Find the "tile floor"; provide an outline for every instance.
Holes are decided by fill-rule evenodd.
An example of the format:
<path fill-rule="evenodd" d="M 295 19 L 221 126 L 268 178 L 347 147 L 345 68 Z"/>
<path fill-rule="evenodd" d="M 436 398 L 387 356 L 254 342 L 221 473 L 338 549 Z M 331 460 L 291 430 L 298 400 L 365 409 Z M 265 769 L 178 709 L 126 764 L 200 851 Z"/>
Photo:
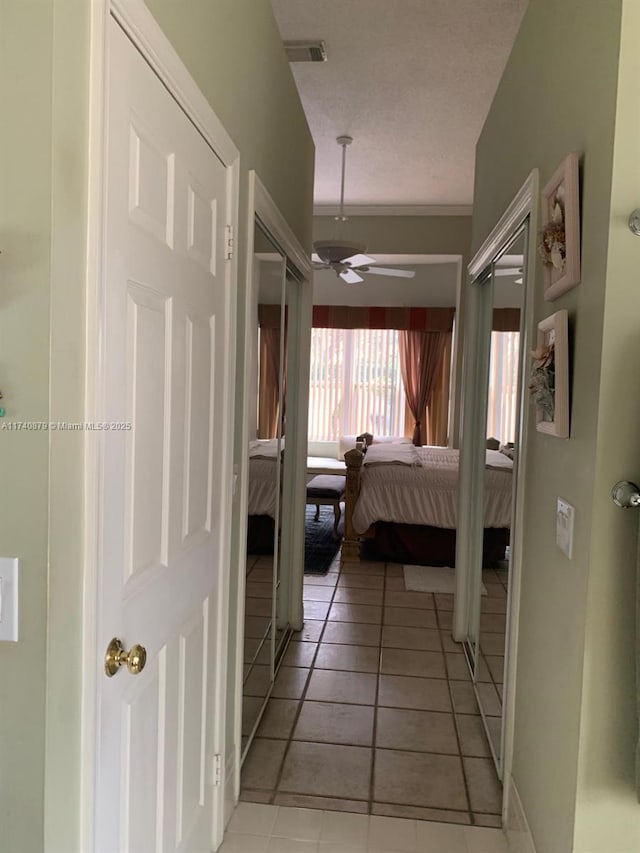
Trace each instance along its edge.
<path fill-rule="evenodd" d="M 501 794 L 462 649 L 450 636 L 453 596 L 405 591 L 401 565 L 363 562 L 341 566 L 337 560 L 325 576 L 305 575 L 305 626 L 288 647 L 269 703 L 243 768 L 241 800 L 248 802 L 489 827 L 500 827 Z M 488 572 L 484 581 L 498 615 L 506 602 L 504 585 Z M 488 664 L 482 666 L 482 678 L 488 694 L 497 689 Z M 483 635 L 498 623 L 485 624 Z"/>
<path fill-rule="evenodd" d="M 298 808 L 280 807 L 243 802 L 239 804 L 231 819 L 220 853 L 507 853 L 508 848 L 505 836 L 499 829 L 464 826 L 416 820 L 331 812 Z"/>

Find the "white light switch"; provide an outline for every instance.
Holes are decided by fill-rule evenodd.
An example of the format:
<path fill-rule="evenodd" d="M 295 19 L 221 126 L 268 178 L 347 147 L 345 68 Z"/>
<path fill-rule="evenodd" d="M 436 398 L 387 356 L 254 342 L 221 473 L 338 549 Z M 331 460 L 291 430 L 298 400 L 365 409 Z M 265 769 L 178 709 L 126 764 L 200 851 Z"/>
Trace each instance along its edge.
<path fill-rule="evenodd" d="M 0 558 L 0 641 L 11 641 L 16 642 L 18 638 L 18 558 Z"/>
<path fill-rule="evenodd" d="M 572 556 L 574 525 L 574 517 L 575 511 L 573 506 L 561 498 L 557 498 L 557 505 L 556 543 L 570 560 Z"/>

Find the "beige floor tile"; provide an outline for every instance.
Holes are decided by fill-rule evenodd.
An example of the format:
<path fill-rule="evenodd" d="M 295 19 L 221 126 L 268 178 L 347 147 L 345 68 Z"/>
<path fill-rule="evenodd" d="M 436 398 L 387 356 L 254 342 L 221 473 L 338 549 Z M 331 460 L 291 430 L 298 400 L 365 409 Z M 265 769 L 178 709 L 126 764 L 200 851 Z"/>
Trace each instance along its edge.
<path fill-rule="evenodd" d="M 482 654 L 481 655 L 478 664 L 478 671 L 476 679 L 477 682 L 492 682 L 493 680 L 486 661 L 486 657 Z"/>
<path fill-rule="evenodd" d="M 370 820 L 369 831 L 369 849 L 373 848 L 382 850 L 413 851 L 418 850 L 417 841 L 417 824 L 416 820 L 396 817 L 372 816 Z"/>
<path fill-rule="evenodd" d="M 481 604 L 481 609 L 482 613 L 506 613 L 507 603 L 506 598 L 500 598 L 487 595 L 482 597 Z"/>
<path fill-rule="evenodd" d="M 373 674 L 331 671 L 327 670 L 313 670 L 306 696 L 310 700 L 354 704 L 371 705 L 375 704 L 377 676 Z"/>
<path fill-rule="evenodd" d="M 449 679 L 456 680 L 470 681 L 471 677 L 465 654 L 452 653 L 448 652 L 445 656 L 446 658 L 447 670 Z"/>
<path fill-rule="evenodd" d="M 383 748 L 449 754 L 458 754 L 458 743 L 452 714 L 435 712 L 385 708 L 379 708 L 377 712 L 376 733 L 376 747 Z"/>
<path fill-rule="evenodd" d="M 453 622 L 453 612 L 444 610 L 438 610 L 437 613 L 438 624 L 441 630 L 451 630 Z"/>
<path fill-rule="evenodd" d="M 474 825 L 482 827 L 491 827 L 500 828 L 502 825 L 502 819 L 500 815 L 483 814 L 475 812 L 473 815 L 474 821 Z"/>
<path fill-rule="evenodd" d="M 287 739 L 291 736 L 293 726 L 300 702 L 299 701 L 286 699 L 271 698 L 267 705 L 257 732 L 257 736 L 264 738 Z"/>
<path fill-rule="evenodd" d="M 393 577 L 398 578 L 396 577 L 404 578 L 404 569 L 403 564 L 397 563 L 388 562 L 386 565 L 386 574 L 387 578 Z"/>
<path fill-rule="evenodd" d="M 263 805 L 246 802 L 238 805 L 233 814 L 227 828 L 231 832 L 241 832 L 249 834 L 262 835 L 270 835 L 277 815 L 277 810 Z"/>
<path fill-rule="evenodd" d="M 439 633 L 436 629 L 384 625 L 383 629 L 382 638 L 382 643 L 383 647 L 436 651 L 441 651 L 441 643 Z"/>
<path fill-rule="evenodd" d="M 403 576 L 387 576 L 385 580 L 385 591 L 401 592 L 406 591 L 404 580 Z"/>
<path fill-rule="evenodd" d="M 294 667 L 310 667 L 313 663 L 314 658 L 318 647 L 318 643 L 308 642 L 298 642 L 294 643 L 290 643 L 284 656 L 282 665 Z"/>
<path fill-rule="evenodd" d="M 497 613 L 483 612 L 481 614 L 480 621 L 481 631 L 489 633 L 498 633 L 504 636 L 506 628 L 506 614 Z"/>
<path fill-rule="evenodd" d="M 376 801 L 436 808 L 464 810 L 468 808 L 460 758 L 456 756 L 427 754 L 376 749 L 374 780 L 374 797 Z"/>
<path fill-rule="evenodd" d="M 305 584 L 303 591 L 303 598 L 305 602 L 310 601 L 331 601 L 335 592 L 335 588 L 324 586 L 306 586 Z"/>
<path fill-rule="evenodd" d="M 303 605 L 304 615 L 305 619 L 322 620 L 326 619 L 330 606 L 330 602 L 312 601 L 304 601 Z"/>
<path fill-rule="evenodd" d="M 273 791 L 268 791 L 252 790 L 243 788 L 240 792 L 239 798 L 241 802 L 245 802 L 259 804 L 270 804 L 273 796 Z"/>
<path fill-rule="evenodd" d="M 458 681 L 450 681 L 450 687 L 454 712 L 461 714 L 480 714 L 475 695 L 472 682 Z"/>
<path fill-rule="evenodd" d="M 319 840 L 323 816 L 321 812 L 295 807 L 280 807 L 271 834 L 276 837 L 298 840 L 315 841 Z"/>
<path fill-rule="evenodd" d="M 247 615 L 245 618 L 245 637 L 262 639 L 270 628 L 271 622 L 270 617 L 262 616 L 251 616 Z"/>
<path fill-rule="evenodd" d="M 328 622 L 322 636 L 322 643 L 333 643 L 374 646 L 379 646 L 381 639 L 381 626 L 358 623 Z"/>
<path fill-rule="evenodd" d="M 481 758 L 463 757 L 464 768 L 472 810 L 485 813 L 500 814 L 502 801 L 502 788 L 496 776 L 493 761 L 487 758 Z"/>
<path fill-rule="evenodd" d="M 385 571 L 385 564 L 382 562 L 377 562 L 361 560 L 356 562 L 350 562 L 342 564 L 342 575 L 353 574 L 363 574 L 372 577 L 384 577 Z"/>
<path fill-rule="evenodd" d="M 504 676 L 504 657 L 502 656 L 487 655 L 486 658 L 487 665 L 492 677 L 496 684 L 502 684 Z"/>
<path fill-rule="evenodd" d="M 320 837 L 320 842 L 330 842 L 338 844 L 366 846 L 368 836 L 369 818 L 360 814 L 336 814 L 327 810 L 324 814 Z"/>
<path fill-rule="evenodd" d="M 310 796 L 291 794 L 277 793 L 274 798 L 274 805 L 324 810 L 331 812 L 345 812 L 356 813 L 366 815 L 368 812 L 368 803 L 365 801 Z"/>
<path fill-rule="evenodd" d="M 373 707 L 349 704 L 304 701 L 293 735 L 293 739 L 311 742 L 320 742 L 361 746 L 371 746 L 375 711 Z"/>
<path fill-rule="evenodd" d="M 272 696 L 278 698 L 284 698 L 299 699 L 303 694 L 310 670 L 306 668 L 302 668 L 282 666 L 277 674 L 274 685 Z"/>
<path fill-rule="evenodd" d="M 292 741 L 285 760 L 278 788 L 279 792 L 294 793 L 319 796 L 340 797 L 351 799 L 366 799 L 369 794 L 372 750 L 368 748 Z"/>
<path fill-rule="evenodd" d="M 448 594 L 437 593 L 434 594 L 436 609 L 446 611 L 454 611 L 454 595 Z"/>
<path fill-rule="evenodd" d="M 456 721 L 460 743 L 461 754 L 464 756 L 477 757 L 490 757 L 490 750 L 481 716 L 471 715 L 457 714 Z"/>
<path fill-rule="evenodd" d="M 440 630 L 440 637 L 444 651 L 459 654 L 463 654 L 463 644 L 454 641 L 451 635 L 451 630 Z"/>
<path fill-rule="evenodd" d="M 460 826 L 455 826 L 448 822 L 440 822 L 440 823 L 421 821 L 418 824 L 418 845 L 420 850 L 431 851 L 446 851 L 446 853 L 468 853 L 464 828 Z"/>
<path fill-rule="evenodd" d="M 263 616 L 270 617 L 272 608 L 270 598 L 245 598 L 244 611 L 247 616 Z"/>
<path fill-rule="evenodd" d="M 346 670 L 356 672 L 362 672 L 377 673 L 379 665 L 379 651 L 377 647 L 353 645 L 349 644 L 344 645 L 328 643 L 321 643 L 315 662 L 316 669 L 339 670 Z"/>
<path fill-rule="evenodd" d="M 266 853 L 317 853 L 318 847 L 317 841 L 300 840 L 273 836 L 268 841 Z"/>
<path fill-rule="evenodd" d="M 245 679 L 243 687 L 243 694 L 247 696 L 260 697 L 265 697 L 268 691 L 271 679 L 271 670 L 270 666 L 258 663 L 254 663 L 248 675 Z"/>
<path fill-rule="evenodd" d="M 325 624 L 324 620 L 317 620 L 305 619 L 302 630 L 293 634 L 292 642 L 317 642 L 320 638 Z"/>
<path fill-rule="evenodd" d="M 400 607 L 385 607 L 383 615 L 383 623 L 389 625 L 409 627 L 438 628 L 435 610 L 419 609 Z"/>
<path fill-rule="evenodd" d="M 449 692 L 446 680 L 385 675 L 380 675 L 379 706 L 384 707 L 404 708 L 416 710 L 451 711 Z"/>
<path fill-rule="evenodd" d="M 480 703 L 485 714 L 491 716 L 500 716 L 502 712 L 502 707 L 500 698 L 493 683 L 481 683 L 477 685 L 478 694 Z"/>
<path fill-rule="evenodd" d="M 446 674 L 442 652 L 425 651 L 389 648 L 384 648 L 382 652 L 381 672 L 385 674 L 440 678 L 445 678 Z"/>
<path fill-rule="evenodd" d="M 264 697 L 255 697 L 243 695 L 242 706 L 242 722 L 241 731 L 242 735 L 247 737 L 251 735 L 254 726 L 258 718 L 264 702 Z"/>
<path fill-rule="evenodd" d="M 273 595 L 273 583 L 248 582 L 246 585 L 245 595 L 249 598 L 262 598 L 271 600 Z"/>
<path fill-rule="evenodd" d="M 487 591 L 487 596 L 492 597 L 506 599 L 507 597 L 507 593 L 504 587 L 501 583 L 489 583 L 485 582 L 485 587 Z"/>
<path fill-rule="evenodd" d="M 331 621 L 351 622 L 371 624 L 380 624 L 382 620 L 382 607 L 369 605 L 347 604 L 336 603 L 332 605 L 328 618 Z"/>
<path fill-rule="evenodd" d="M 385 602 L 386 606 L 415 608 L 426 609 L 434 609 L 435 605 L 433 595 L 434 594 L 409 591 L 390 591 L 385 594 Z"/>
<path fill-rule="evenodd" d="M 274 790 L 288 741 L 260 738 L 255 738 L 242 768 L 241 775 L 241 783 L 243 787 L 251 789 Z"/>
<path fill-rule="evenodd" d="M 396 804 L 381 803 L 373 802 L 371 808 L 371 813 L 377 815 L 383 815 L 416 819 L 422 821 L 434 821 L 458 824 L 471 824 L 469 812 L 427 808 Z M 427 847 L 428 853 L 445 853 L 440 850 Z"/>
<path fill-rule="evenodd" d="M 338 583 L 338 588 L 359 588 L 381 590 L 384 588 L 384 578 L 381 576 L 375 576 L 359 574 L 341 574 Z"/>
<path fill-rule="evenodd" d="M 219 853 L 267 853 L 267 848 L 269 841 L 268 837 L 264 836 L 257 836 L 234 833 L 227 833 L 224 838 L 223 844 L 219 847 Z"/>
<path fill-rule="evenodd" d="M 337 602 L 351 604 L 376 605 L 381 605 L 383 598 L 383 591 L 354 587 L 339 587 L 336 591 L 334 601 Z"/>
<path fill-rule="evenodd" d="M 328 572 L 324 575 L 316 574 L 305 574 L 303 581 L 305 589 L 311 586 L 331 587 L 335 587 L 338 581 L 338 573 Z"/>

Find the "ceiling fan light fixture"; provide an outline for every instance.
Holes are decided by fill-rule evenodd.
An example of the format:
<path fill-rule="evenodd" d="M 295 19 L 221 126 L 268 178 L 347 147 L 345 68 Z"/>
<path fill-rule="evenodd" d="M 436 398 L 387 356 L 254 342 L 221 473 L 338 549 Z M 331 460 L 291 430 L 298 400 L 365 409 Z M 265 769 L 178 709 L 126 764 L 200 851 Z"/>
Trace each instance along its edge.
<path fill-rule="evenodd" d="M 363 254 L 367 247 L 363 244 L 352 241 L 325 240 L 313 242 L 313 249 L 323 263 L 329 264 L 342 262 L 345 258 L 349 258 L 356 255 Z"/>

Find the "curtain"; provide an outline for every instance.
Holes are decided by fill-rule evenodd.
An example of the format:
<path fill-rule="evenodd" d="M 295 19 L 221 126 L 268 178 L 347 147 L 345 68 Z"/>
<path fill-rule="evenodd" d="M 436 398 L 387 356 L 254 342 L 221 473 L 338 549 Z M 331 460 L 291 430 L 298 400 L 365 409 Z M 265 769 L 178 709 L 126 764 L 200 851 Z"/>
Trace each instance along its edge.
<path fill-rule="evenodd" d="M 446 447 L 448 440 L 450 389 L 451 350 L 452 344 L 452 333 L 445 333 L 445 345 L 441 365 L 426 413 L 426 444 Z"/>
<path fill-rule="evenodd" d="M 277 434 L 279 387 L 280 337 L 280 328 L 270 327 L 260 327 L 260 359 L 258 425 L 258 438 L 274 438 Z"/>
<path fill-rule="evenodd" d="M 313 305 L 313 328 L 353 329 L 384 329 L 447 332 L 452 330 L 455 311 L 454 307 L 386 307 Z"/>
<path fill-rule="evenodd" d="M 400 364 L 407 402 L 414 420 L 413 443 L 418 446 L 426 443 L 427 432 L 424 413 L 431 400 L 441 367 L 446 345 L 447 336 L 446 332 L 430 332 L 410 330 L 401 330 L 399 334 L 399 344 Z"/>

